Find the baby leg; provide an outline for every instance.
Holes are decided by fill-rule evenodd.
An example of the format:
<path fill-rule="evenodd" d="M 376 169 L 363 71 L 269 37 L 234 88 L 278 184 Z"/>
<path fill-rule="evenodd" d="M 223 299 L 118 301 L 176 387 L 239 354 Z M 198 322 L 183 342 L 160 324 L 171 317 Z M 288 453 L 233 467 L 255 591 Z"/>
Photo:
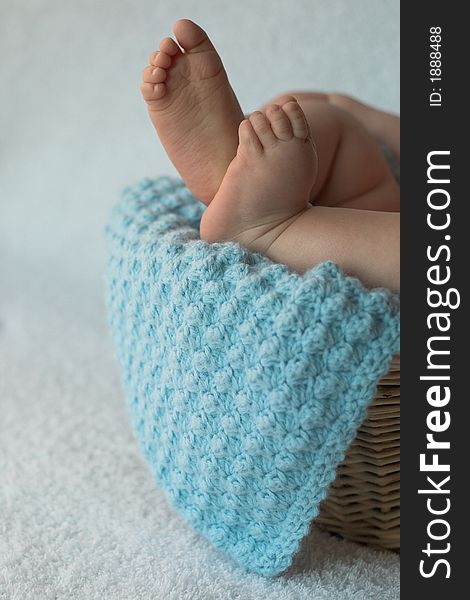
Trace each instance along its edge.
<path fill-rule="evenodd" d="M 295 271 L 302 272 L 324 260 L 333 260 L 348 274 L 356 276 L 369 287 L 384 286 L 399 291 L 399 213 L 311 205 L 309 201 L 310 191 L 315 184 L 316 154 L 310 138 L 308 125 L 299 105 L 291 101 L 280 107 L 276 105 L 267 108 L 266 115 L 258 111 L 241 123 L 239 131 L 240 141 L 236 157 L 231 163 L 216 195 L 202 216 L 200 224 L 200 238 L 210 243 L 233 239 L 252 251 L 264 254 L 274 261 L 286 264 Z"/>

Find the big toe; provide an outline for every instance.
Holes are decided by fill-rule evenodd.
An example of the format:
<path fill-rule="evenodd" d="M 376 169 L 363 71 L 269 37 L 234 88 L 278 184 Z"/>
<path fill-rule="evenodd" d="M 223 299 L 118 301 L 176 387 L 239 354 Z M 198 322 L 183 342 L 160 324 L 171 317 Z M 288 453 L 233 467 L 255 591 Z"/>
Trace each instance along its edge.
<path fill-rule="evenodd" d="M 307 120 L 303 111 L 300 106 L 296 100 L 290 100 L 282 106 L 282 108 L 289 118 L 294 136 L 297 138 L 305 140 L 309 137 L 309 128 Z"/>
<path fill-rule="evenodd" d="M 188 19 L 181 19 L 176 21 L 173 27 L 173 31 L 180 46 L 187 52 L 201 52 L 209 50 L 215 50 L 205 31 L 195 23 Z"/>

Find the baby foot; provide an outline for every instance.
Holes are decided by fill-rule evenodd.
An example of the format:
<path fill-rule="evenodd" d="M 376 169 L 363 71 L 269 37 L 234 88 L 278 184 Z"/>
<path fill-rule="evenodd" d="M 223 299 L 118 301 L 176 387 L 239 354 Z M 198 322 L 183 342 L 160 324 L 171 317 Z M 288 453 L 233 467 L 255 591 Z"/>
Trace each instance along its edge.
<path fill-rule="evenodd" d="M 280 106 L 275 104 L 268 107 L 264 113 L 256 112 L 239 125 L 239 144 L 236 156 L 231 163 L 216 195 L 203 214 L 200 225 L 200 238 L 209 242 L 234 240 L 256 252 L 265 253 L 274 240 L 296 219 L 312 206 L 309 202 L 310 192 L 317 176 L 317 157 L 304 113 L 294 98 Z"/>
<path fill-rule="evenodd" d="M 160 49 L 150 55 L 150 65 L 143 70 L 141 90 L 147 105 L 152 122 L 169 157 L 194 195 L 206 204 L 210 202 L 217 191 L 228 167 L 235 155 L 238 143 L 237 130 L 243 118 L 243 114 L 229 82 L 221 60 L 214 47 L 204 31 L 192 21 L 184 19 L 176 22 L 173 29 L 178 45 L 172 38 L 166 37 L 160 44 Z"/>

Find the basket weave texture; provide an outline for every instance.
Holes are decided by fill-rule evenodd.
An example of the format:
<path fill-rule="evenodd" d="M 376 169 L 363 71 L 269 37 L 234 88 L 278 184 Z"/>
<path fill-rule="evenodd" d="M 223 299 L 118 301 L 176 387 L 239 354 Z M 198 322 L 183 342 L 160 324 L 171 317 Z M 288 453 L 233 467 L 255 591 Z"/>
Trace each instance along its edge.
<path fill-rule="evenodd" d="M 400 358 L 397 354 L 393 359 L 389 372 L 380 381 L 375 398 L 369 408 L 368 415 L 348 450 L 344 462 L 337 468 L 337 476 L 330 488 L 328 497 L 322 504 L 316 523 L 331 533 L 338 534 L 347 539 L 391 550 L 400 550 Z"/>

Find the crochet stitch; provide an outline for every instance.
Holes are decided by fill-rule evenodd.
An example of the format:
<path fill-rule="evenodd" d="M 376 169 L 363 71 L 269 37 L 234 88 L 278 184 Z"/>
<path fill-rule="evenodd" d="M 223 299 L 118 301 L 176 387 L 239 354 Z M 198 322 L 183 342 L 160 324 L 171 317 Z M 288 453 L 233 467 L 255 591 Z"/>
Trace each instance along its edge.
<path fill-rule="evenodd" d="M 289 567 L 335 476 L 335 471 L 364 418 L 379 381 L 399 347 L 399 298 L 384 289 L 366 290 L 358 280 L 344 275 L 333 262 L 324 262 L 301 275 L 233 242 L 209 244 L 199 239 L 199 223 L 204 207 L 179 180 L 164 178 L 144 181 L 126 190 L 106 230 L 110 251 L 107 274 L 107 299 L 109 319 L 128 396 L 134 431 L 159 485 L 191 526 L 249 570 L 272 577 Z"/>

